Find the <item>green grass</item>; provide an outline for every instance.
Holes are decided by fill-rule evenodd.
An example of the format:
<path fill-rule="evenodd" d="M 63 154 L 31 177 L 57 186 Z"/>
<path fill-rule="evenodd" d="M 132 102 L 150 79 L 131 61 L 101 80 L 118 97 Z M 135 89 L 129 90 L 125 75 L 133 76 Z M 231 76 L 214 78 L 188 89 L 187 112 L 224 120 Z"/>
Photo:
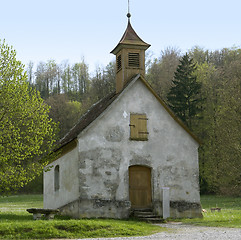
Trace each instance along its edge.
<path fill-rule="evenodd" d="M 182 219 L 181 221 L 184 223 L 192 224 L 202 226 L 219 227 L 240 228 L 241 228 L 241 198 L 226 197 L 218 196 L 202 196 L 201 198 L 202 208 L 206 210 L 207 212 L 203 214 L 203 219 Z M 221 211 L 220 212 L 214 211 L 216 212 L 211 212 L 211 208 L 215 207 L 220 207 Z"/>
<path fill-rule="evenodd" d="M 110 237 L 142 236 L 152 234 L 164 230 L 157 226 L 135 221 L 105 220 L 95 219 L 87 220 L 75 220 L 64 217 L 58 216 L 52 221 L 43 220 L 37 221 L 32 220 L 32 215 L 25 210 L 32 207 L 41 208 L 43 207 L 43 202 L 42 195 L 18 195 L 20 196 L 0 197 L 0 239 L 39 239 L 62 238 L 87 238 Z M 201 196 L 202 207 L 207 210 L 207 213 L 203 213 L 204 217 L 203 219 L 186 219 L 176 220 L 189 224 L 214 227 L 228 227 L 241 228 L 241 198 L 234 198 L 211 196 Z M 211 212 L 210 207 L 220 207 L 222 208 L 221 212 Z"/>
<path fill-rule="evenodd" d="M 38 239 L 61 238 L 86 238 L 109 237 L 139 236 L 149 235 L 164 230 L 160 227 L 145 223 L 135 221 L 107 220 L 94 219 L 88 220 L 77 220 L 69 219 L 65 217 L 57 216 L 54 220 L 50 221 L 43 220 L 35 221 L 32 219 L 32 215 L 25 210 L 32 207 L 41 208 L 43 207 L 42 195 L 19 195 L 21 196 L 0 197 L 0 239 Z"/>

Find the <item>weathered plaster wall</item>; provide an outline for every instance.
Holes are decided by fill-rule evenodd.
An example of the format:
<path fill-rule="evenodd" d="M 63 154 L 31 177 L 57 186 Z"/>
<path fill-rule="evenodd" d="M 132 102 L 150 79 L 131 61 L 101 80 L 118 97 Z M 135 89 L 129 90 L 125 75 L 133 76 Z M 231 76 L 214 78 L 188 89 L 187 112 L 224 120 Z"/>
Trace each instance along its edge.
<path fill-rule="evenodd" d="M 58 208 L 75 200 L 79 197 L 79 191 L 78 168 L 78 148 L 76 148 L 62 156 L 62 157 L 55 161 L 47 167 L 51 167 L 50 171 L 44 172 L 44 208 Z M 60 186 L 59 190 L 55 191 L 54 188 L 54 169 L 56 165 L 59 165 Z"/>
<path fill-rule="evenodd" d="M 60 212 L 62 215 L 66 215 L 71 216 L 75 218 L 106 218 L 125 219 L 129 218 L 130 212 L 130 202 L 128 201 L 106 200 L 108 199 L 84 199 L 80 198 L 60 208 Z"/>
<path fill-rule="evenodd" d="M 172 202 L 172 208 L 171 215 L 179 217 L 187 211 L 191 212 L 190 217 L 196 214 L 192 211 L 194 204 L 198 205 L 198 212 L 200 212 L 200 201 L 198 179 L 198 145 L 192 137 L 181 127 L 175 121 L 165 110 L 150 91 L 146 88 L 142 82 L 139 80 L 130 84 L 119 97 L 102 115 L 78 136 L 79 162 L 79 169 L 80 199 L 85 202 L 89 199 L 119 201 L 129 201 L 129 190 L 128 167 L 132 165 L 145 165 L 152 168 L 152 181 L 153 201 L 156 212 L 161 213 L 162 187 L 170 187 L 170 199 Z M 130 129 L 129 125 L 130 121 L 130 113 L 145 113 L 148 119 L 147 126 L 149 134 L 149 141 L 129 141 Z M 88 217 L 96 216 L 96 209 L 90 207 Z M 127 207 L 125 211 L 129 211 Z"/>
<path fill-rule="evenodd" d="M 77 218 L 82 217 L 102 217 L 125 218 L 129 216 L 131 205 L 129 198 L 129 183 L 128 168 L 133 165 L 143 165 L 152 168 L 152 200 L 154 209 L 157 213 L 162 214 L 162 187 L 170 187 L 171 217 L 194 217 L 201 216 L 198 176 L 198 145 L 192 137 L 170 116 L 155 97 L 140 80 L 132 82 L 108 108 L 78 136 L 78 144 L 76 148 L 51 164 L 55 167 L 58 163 L 60 167 L 60 191 L 54 192 L 54 167 L 44 174 L 44 208 L 60 208 L 63 214 L 70 215 Z M 130 141 L 130 113 L 146 114 L 147 118 L 148 141 Z"/>

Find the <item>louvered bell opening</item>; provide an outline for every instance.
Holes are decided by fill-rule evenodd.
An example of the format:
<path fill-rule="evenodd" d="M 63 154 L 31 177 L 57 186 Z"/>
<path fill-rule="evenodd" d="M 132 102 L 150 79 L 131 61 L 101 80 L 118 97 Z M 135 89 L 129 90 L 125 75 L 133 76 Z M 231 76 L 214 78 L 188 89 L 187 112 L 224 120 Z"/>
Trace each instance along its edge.
<path fill-rule="evenodd" d="M 120 54 L 117 58 L 117 70 L 118 72 L 121 68 L 121 56 Z"/>
<path fill-rule="evenodd" d="M 139 53 L 129 53 L 128 56 L 128 63 L 129 67 L 132 67 L 139 68 L 140 64 Z"/>

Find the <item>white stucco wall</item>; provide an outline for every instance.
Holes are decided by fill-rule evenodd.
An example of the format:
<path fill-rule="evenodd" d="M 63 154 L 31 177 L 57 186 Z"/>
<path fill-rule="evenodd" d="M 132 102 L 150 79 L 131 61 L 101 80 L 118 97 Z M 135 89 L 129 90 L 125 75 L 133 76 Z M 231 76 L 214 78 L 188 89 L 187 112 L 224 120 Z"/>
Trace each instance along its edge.
<path fill-rule="evenodd" d="M 141 80 L 137 80 L 132 82 L 108 108 L 94 121 L 84 130 L 78 136 L 78 144 L 76 148 L 59 159 L 52 163 L 53 167 L 59 164 L 60 168 L 60 190 L 54 193 L 54 167 L 48 172 L 44 174 L 44 208 L 57 208 L 74 201 L 73 205 L 65 208 L 66 212 L 76 212 L 76 216 L 84 217 L 103 216 L 115 217 L 118 211 L 125 211 L 119 207 L 129 201 L 129 183 L 128 168 L 132 165 L 144 165 L 152 168 L 152 199 L 159 207 L 162 200 L 162 187 L 170 187 L 170 200 L 174 202 L 187 202 L 200 204 L 200 200 L 198 178 L 198 143 L 174 120 Z M 146 114 L 148 119 L 147 124 L 147 131 L 149 132 L 148 141 L 134 141 L 130 140 L 130 113 L 142 114 Z M 179 216 L 176 212 L 172 216 Z M 125 216 L 129 215 L 126 211 Z M 180 215 L 181 218 L 186 215 Z M 174 208 L 173 212 L 178 208 Z"/>
<path fill-rule="evenodd" d="M 153 194 L 153 200 L 162 198 L 161 187 L 170 187 L 170 199 L 174 201 L 200 202 L 198 179 L 198 144 L 166 111 L 155 97 L 139 79 L 135 82 L 131 83 L 113 104 L 95 121 L 85 130 L 78 137 L 79 145 L 80 161 L 83 166 L 79 169 L 80 175 L 80 197 L 87 198 L 94 198 L 124 200 L 129 200 L 128 166 L 132 165 L 146 165 L 152 168 Z M 130 113 L 145 113 L 148 119 L 147 126 L 149 134 L 149 141 L 133 141 L 129 140 L 130 134 Z"/>
<path fill-rule="evenodd" d="M 71 151 L 67 153 L 63 156 L 47 166 L 47 167 L 51 167 L 49 171 L 44 172 L 44 208 L 58 208 L 77 199 L 79 195 L 79 191 L 78 168 L 78 153 L 77 147 Z M 60 186 L 59 190 L 55 191 L 54 188 L 54 170 L 56 165 L 59 165 L 59 173 L 60 179 L 59 177 Z"/>

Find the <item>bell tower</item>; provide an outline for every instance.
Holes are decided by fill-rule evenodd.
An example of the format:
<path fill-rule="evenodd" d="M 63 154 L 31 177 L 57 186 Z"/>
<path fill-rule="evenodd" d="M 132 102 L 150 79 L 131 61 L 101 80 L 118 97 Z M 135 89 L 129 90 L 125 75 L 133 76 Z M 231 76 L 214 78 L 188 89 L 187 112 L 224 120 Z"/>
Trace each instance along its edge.
<path fill-rule="evenodd" d="M 110 52 L 116 55 L 116 93 L 119 93 L 123 88 L 134 76 L 138 74 L 145 75 L 145 51 L 151 46 L 144 42 L 136 33 L 132 27 L 130 21 L 131 15 L 128 10 L 127 18 L 128 16 L 128 22 L 126 30 L 123 35 L 121 39 L 115 48 Z"/>

